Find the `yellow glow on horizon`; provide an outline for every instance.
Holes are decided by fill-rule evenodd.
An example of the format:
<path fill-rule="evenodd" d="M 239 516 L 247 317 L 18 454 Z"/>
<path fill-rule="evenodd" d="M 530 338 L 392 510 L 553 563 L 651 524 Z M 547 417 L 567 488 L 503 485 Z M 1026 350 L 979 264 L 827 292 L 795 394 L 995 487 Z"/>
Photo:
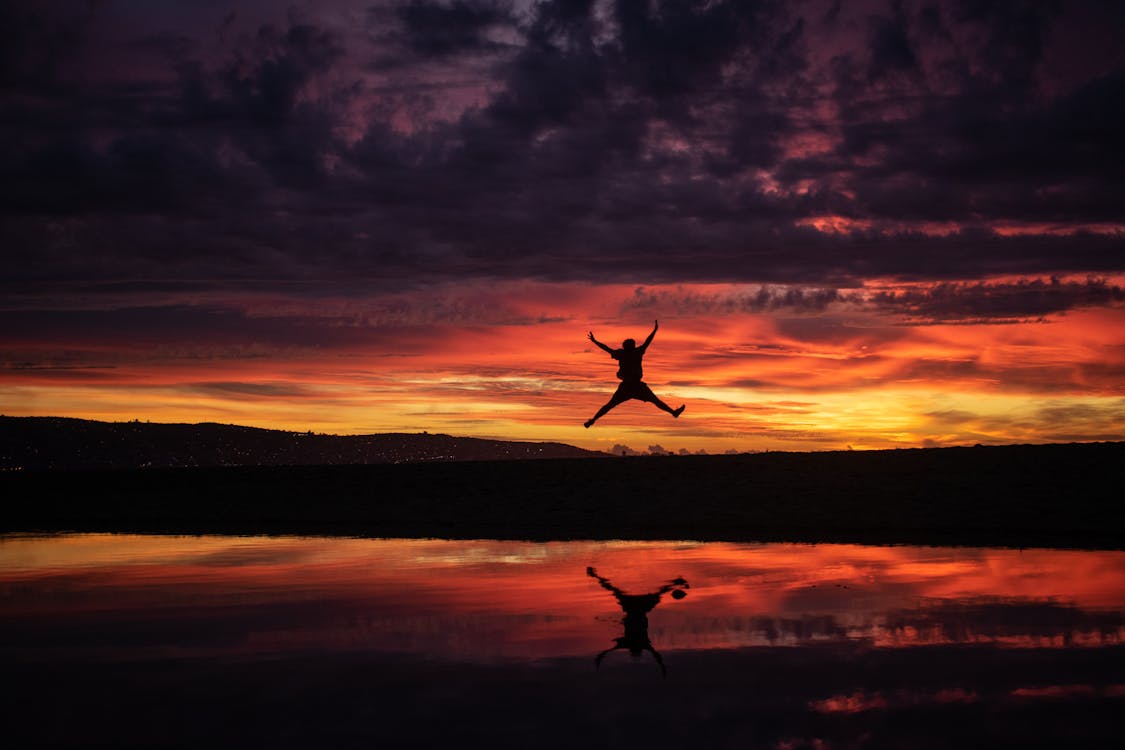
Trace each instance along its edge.
<path fill-rule="evenodd" d="M 500 287 L 450 287 L 434 306 L 484 311 L 497 319 L 458 324 L 426 320 L 426 305 L 404 296 L 390 323 L 371 324 L 375 337 L 328 347 L 249 347 L 254 356 L 220 347 L 209 357 L 190 352 L 97 344 L 78 358 L 92 368 L 12 367 L 0 371 L 0 413 L 16 416 L 69 416 L 110 421 L 219 422 L 285 430 L 348 434 L 423 431 L 499 439 L 564 442 L 604 451 L 623 444 L 641 452 L 657 445 L 672 451 L 812 450 L 1125 439 L 1125 307 L 1078 308 L 1036 321 L 959 326 L 955 321 L 905 326 L 901 318 L 847 301 L 823 309 L 781 308 L 755 312 L 760 299 L 786 290 L 743 285 L 650 286 L 510 283 Z M 628 336 L 640 340 L 651 330 L 653 318 L 661 318 L 661 328 L 645 359 L 646 382 L 671 406 L 688 405 L 678 421 L 648 404 L 628 401 L 587 431 L 582 425 L 616 389 L 615 362 L 584 338 L 589 329 L 612 347 Z M 848 294 L 917 293 L 922 286 L 874 282 Z M 42 359 L 78 356 L 63 342 L 44 342 Z M 338 303 L 346 313 L 364 312 L 362 300 Z M 387 316 L 376 309 L 365 312 L 378 321 Z M 277 314 L 265 306 L 257 314 Z"/>
<path fill-rule="evenodd" d="M 28 406 L 4 411 L 10 416 L 31 416 L 51 414 L 37 405 L 50 400 L 58 410 L 106 421 L 200 422 L 216 421 L 264 428 L 344 434 L 366 434 L 376 432 L 428 432 L 541 442 L 564 442 L 605 452 L 618 443 L 643 452 L 656 443 L 671 451 L 804 450 L 867 449 L 984 443 L 1068 441 L 1045 423 L 1044 412 L 1072 413 L 1092 423 L 1089 431 L 1097 439 L 1107 439 L 1106 431 L 1125 423 L 1125 398 L 1059 396 L 1046 401 L 1035 395 L 931 391 L 911 388 L 812 394 L 798 392 L 761 394 L 723 389 L 674 389 L 668 399 L 689 404 L 688 412 L 676 421 L 646 403 L 628 401 L 588 431 L 581 423 L 601 402 L 600 397 L 583 397 L 587 409 L 544 404 L 465 399 L 400 401 L 372 394 L 370 402 L 356 406 L 356 394 L 344 392 L 348 406 L 328 394 L 296 402 L 265 403 L 185 396 L 176 388 L 133 389 L 103 386 L 68 389 L 63 400 L 53 389 L 41 394 L 31 387 L 0 389 L 0 399 Z"/>

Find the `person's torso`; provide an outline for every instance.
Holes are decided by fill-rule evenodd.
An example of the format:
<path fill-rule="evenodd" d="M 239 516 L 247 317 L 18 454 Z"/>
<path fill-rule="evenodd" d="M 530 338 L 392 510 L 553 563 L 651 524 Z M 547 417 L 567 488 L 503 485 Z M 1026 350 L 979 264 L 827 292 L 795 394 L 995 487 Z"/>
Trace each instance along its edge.
<path fill-rule="evenodd" d="M 614 358 L 619 361 L 619 368 L 617 372 L 617 377 L 622 380 L 627 381 L 639 381 L 643 379 L 642 361 L 643 353 L 640 349 L 634 349 L 630 350 L 622 349 L 617 349 L 614 354 Z"/>

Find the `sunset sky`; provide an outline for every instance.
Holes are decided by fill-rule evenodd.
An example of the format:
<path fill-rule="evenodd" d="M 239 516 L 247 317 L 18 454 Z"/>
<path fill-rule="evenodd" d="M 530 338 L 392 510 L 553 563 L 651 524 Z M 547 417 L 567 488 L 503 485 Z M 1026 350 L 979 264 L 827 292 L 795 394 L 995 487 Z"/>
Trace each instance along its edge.
<path fill-rule="evenodd" d="M 1108 2 L 854 2 L 466 1 L 15 0 L 0 3 L 0 413 L 164 422 L 218 422 L 343 434 L 425 431 L 644 451 L 819 450 L 1125 439 L 1125 4 Z M 610 346 L 647 335 L 655 318 L 662 326 L 645 360 L 646 380 L 667 403 L 688 407 L 678 421 L 640 401 L 623 404 L 587 431 L 582 425 L 616 388 L 615 363 L 584 338 L 589 329 Z"/>

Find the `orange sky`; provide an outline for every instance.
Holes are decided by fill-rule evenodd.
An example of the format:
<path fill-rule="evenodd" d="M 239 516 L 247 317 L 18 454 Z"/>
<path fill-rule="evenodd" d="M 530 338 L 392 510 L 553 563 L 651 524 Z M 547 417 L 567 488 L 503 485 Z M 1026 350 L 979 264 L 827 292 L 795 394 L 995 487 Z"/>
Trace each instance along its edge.
<path fill-rule="evenodd" d="M 989 308 L 979 316 L 965 301 L 1054 292 L 1041 280 L 1000 279 L 957 286 L 870 282 L 852 290 L 730 284 L 645 286 L 514 282 L 439 286 L 367 301 L 363 297 L 190 296 L 174 302 L 185 315 L 226 315 L 202 325 L 189 319 L 175 335 L 136 328 L 123 333 L 91 316 L 89 333 L 76 335 L 72 329 L 1 333 L 7 364 L 0 372 L 0 412 L 13 416 L 58 415 L 118 421 L 215 422 L 343 434 L 423 431 L 505 439 L 559 441 L 606 451 L 620 444 L 643 452 L 656 445 L 672 451 L 806 450 L 1122 439 L 1125 433 L 1125 309 L 1116 301 L 1012 318 Z M 581 426 L 615 389 L 615 362 L 584 339 L 588 329 L 613 347 L 627 336 L 642 340 L 657 317 L 662 326 L 645 359 L 646 380 L 667 403 L 688 407 L 679 421 L 635 400 L 617 408 L 588 431 Z M 1090 281 L 1066 280 L 1052 289 L 1088 289 Z"/>

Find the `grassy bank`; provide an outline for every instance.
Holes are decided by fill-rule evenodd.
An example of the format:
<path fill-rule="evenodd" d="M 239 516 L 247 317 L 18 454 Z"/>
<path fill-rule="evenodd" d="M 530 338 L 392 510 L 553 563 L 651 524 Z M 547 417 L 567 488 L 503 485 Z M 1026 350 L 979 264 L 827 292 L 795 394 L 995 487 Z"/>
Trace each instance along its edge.
<path fill-rule="evenodd" d="M 333 534 L 396 537 L 544 539 L 697 539 L 702 540 L 894 543 L 1125 548 L 1125 515 L 1120 498 L 1125 442 L 861 452 L 775 453 L 732 456 L 697 456 L 310 467 L 255 467 L 0 473 L 4 531 L 110 531 L 129 532 Z"/>

